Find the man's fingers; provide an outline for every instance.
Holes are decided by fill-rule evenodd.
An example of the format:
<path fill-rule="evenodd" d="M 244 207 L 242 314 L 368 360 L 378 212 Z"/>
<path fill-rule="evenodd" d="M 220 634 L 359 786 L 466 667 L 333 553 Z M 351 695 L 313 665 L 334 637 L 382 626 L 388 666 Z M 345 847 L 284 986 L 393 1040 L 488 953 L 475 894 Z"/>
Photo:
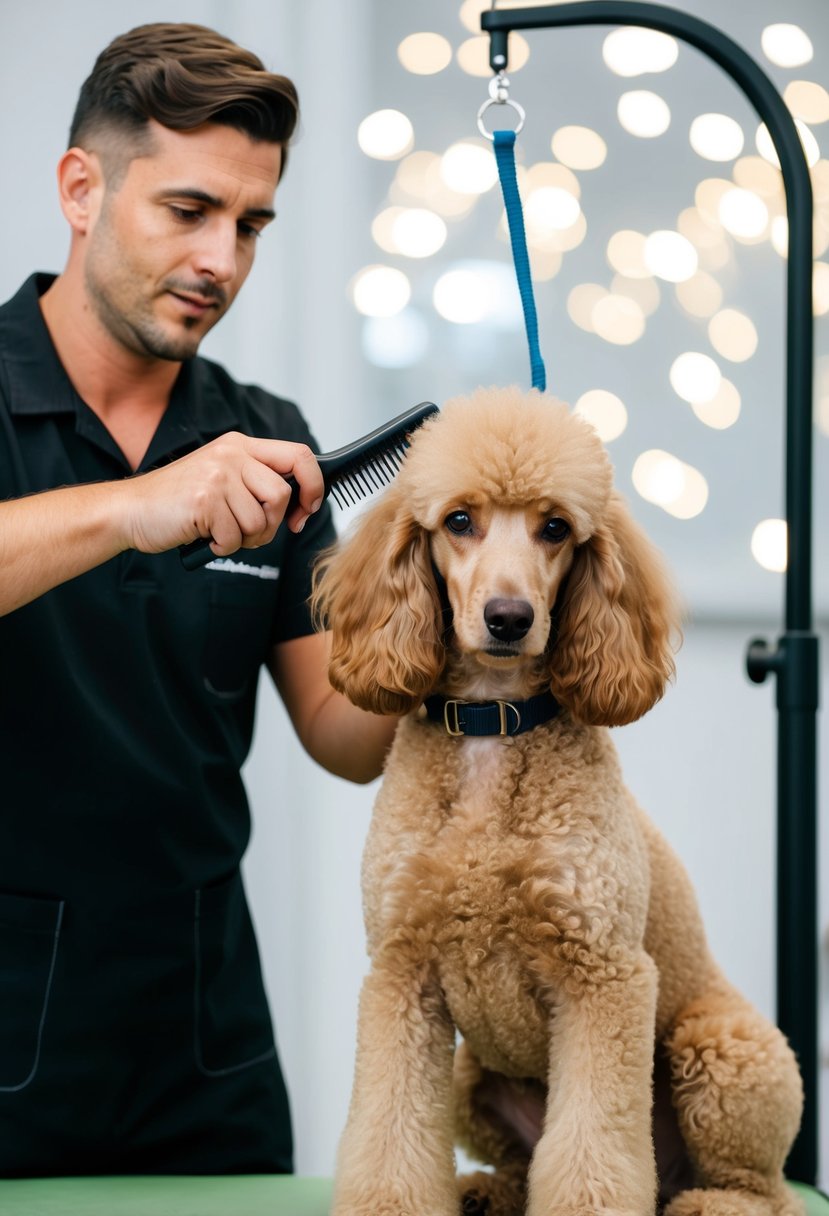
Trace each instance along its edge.
<path fill-rule="evenodd" d="M 235 552 L 241 547 L 243 540 L 242 532 L 233 512 L 227 503 L 220 503 L 214 512 L 210 527 L 211 539 L 211 547 L 217 556 L 226 556 Z"/>
<path fill-rule="evenodd" d="M 299 485 L 299 504 L 303 510 L 297 513 L 301 517 L 309 515 L 321 505 L 325 490 L 323 479 L 316 457 L 307 445 L 278 440 L 248 438 L 247 447 L 250 454 L 283 477 L 292 476 Z"/>

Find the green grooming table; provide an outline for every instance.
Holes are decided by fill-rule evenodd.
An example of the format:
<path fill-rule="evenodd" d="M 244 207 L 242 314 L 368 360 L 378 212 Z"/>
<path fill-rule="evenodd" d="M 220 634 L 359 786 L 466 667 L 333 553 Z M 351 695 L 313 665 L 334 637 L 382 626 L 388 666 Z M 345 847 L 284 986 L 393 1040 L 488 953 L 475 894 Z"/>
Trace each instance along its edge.
<path fill-rule="evenodd" d="M 286 1176 L 218 1176 L 214 1177 L 174 1176 L 113 1177 L 0 1180 L 0 1213 L 4 1216 L 329 1216 L 333 1183 L 327 1179 Z"/>
<path fill-rule="evenodd" d="M 327 1179 L 280 1176 L 221 1176 L 217 1177 L 116 1177 L 18 1180 L 0 1181 L 0 1212 L 5 1216 L 329 1216 L 333 1183 Z M 829 1216 L 829 1198 L 809 1187 L 791 1184 L 804 1201 L 807 1216 Z"/>

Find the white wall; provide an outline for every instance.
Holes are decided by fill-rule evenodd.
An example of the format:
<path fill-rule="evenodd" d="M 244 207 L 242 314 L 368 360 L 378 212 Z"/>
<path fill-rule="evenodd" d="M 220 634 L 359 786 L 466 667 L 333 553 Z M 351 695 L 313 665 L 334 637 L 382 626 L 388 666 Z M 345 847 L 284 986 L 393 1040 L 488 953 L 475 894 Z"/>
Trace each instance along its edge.
<path fill-rule="evenodd" d="M 354 270 L 371 259 L 369 172 L 353 140 L 357 121 L 378 103 L 371 83 L 394 46 L 374 44 L 375 13 L 384 0 L 303 0 L 303 4 L 190 0 L 82 0 L 72 6 L 41 0 L 15 6 L 5 0 L 0 9 L 2 140 L 5 188 L 0 194 L 0 294 L 5 299 L 32 269 L 59 269 L 67 248 L 64 227 L 55 202 L 53 166 L 60 154 L 78 87 L 98 50 L 114 35 L 137 23 L 159 19 L 194 20 L 213 25 L 257 50 L 268 64 L 297 78 L 304 105 L 304 129 L 278 200 L 279 220 L 263 241 L 254 277 L 207 349 L 243 379 L 253 379 L 300 400 L 325 447 L 343 443 L 384 410 L 359 354 L 357 322 L 344 288 Z M 350 1091 L 357 993 L 365 965 L 359 895 L 359 859 L 374 790 L 349 786 L 320 772 L 302 754 L 271 690 L 264 681 L 255 744 L 247 769 L 256 829 L 246 869 L 295 1117 L 299 1172 L 329 1174 Z M 617 733 L 630 785 L 681 852 L 696 883 L 716 953 L 733 978 L 766 1013 L 773 1015 L 774 689 L 753 688 L 742 675 L 745 643 L 759 628 L 746 619 L 723 619 L 711 611 L 687 630 L 676 687 L 645 721 Z M 829 920 L 829 861 L 825 837 L 821 845 L 824 926 Z M 440 369 L 430 369 L 429 393 L 440 391 Z M 772 620 L 758 630 L 775 637 L 779 626 Z M 825 716 L 820 751 L 829 755 Z"/>

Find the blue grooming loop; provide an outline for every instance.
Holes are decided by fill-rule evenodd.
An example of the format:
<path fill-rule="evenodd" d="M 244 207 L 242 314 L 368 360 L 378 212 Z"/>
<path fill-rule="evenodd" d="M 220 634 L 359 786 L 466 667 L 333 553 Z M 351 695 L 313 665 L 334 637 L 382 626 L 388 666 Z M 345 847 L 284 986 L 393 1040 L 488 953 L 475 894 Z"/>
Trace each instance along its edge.
<path fill-rule="evenodd" d="M 539 345 L 538 324 L 524 227 L 522 206 L 518 189 L 514 156 L 515 130 L 498 129 L 493 132 L 494 148 L 507 216 L 517 280 L 520 293 L 529 347 L 532 387 L 544 391 L 546 387 L 546 372 Z"/>

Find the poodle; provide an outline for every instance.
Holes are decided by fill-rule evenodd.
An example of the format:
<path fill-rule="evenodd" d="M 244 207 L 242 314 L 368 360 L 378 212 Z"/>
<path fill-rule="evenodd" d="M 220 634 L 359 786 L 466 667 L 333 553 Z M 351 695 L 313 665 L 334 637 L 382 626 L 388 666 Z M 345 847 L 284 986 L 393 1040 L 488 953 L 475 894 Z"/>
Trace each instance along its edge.
<path fill-rule="evenodd" d="M 795 1058 L 783 1036 L 730 985 L 710 955 L 692 887 L 677 856 L 625 789 L 608 728 L 638 719 L 659 699 L 672 672 L 679 613 L 661 562 L 612 485 L 611 465 L 594 429 L 549 395 L 493 388 L 451 401 L 415 434 L 397 481 L 361 516 L 347 541 L 322 557 L 315 576 L 314 609 L 332 634 L 330 682 L 364 710 L 404 715 L 389 755 L 363 857 L 364 908 L 371 967 L 361 994 L 354 1088 L 337 1164 L 334 1216 L 597 1216 L 795 1216 L 800 1204 L 783 1182 L 782 1167 L 801 1120 L 802 1086 Z M 454 1142 L 489 1167 L 456 1179 Z"/>

